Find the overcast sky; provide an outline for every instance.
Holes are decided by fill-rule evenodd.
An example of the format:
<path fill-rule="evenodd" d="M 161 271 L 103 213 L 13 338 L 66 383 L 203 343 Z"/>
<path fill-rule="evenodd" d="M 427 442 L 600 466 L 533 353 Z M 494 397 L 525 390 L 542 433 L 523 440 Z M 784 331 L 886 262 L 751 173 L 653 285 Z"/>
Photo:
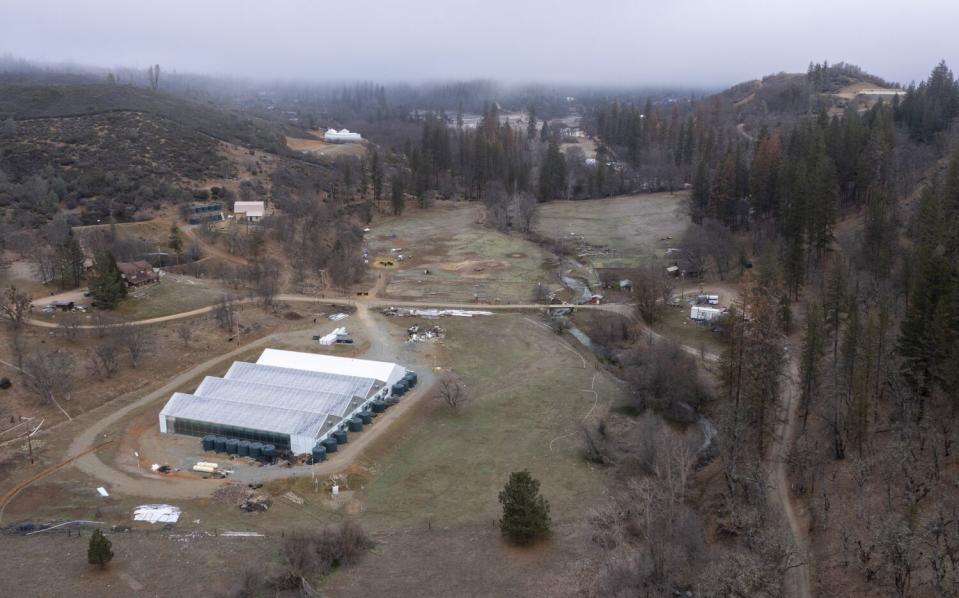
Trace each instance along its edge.
<path fill-rule="evenodd" d="M 885 78 L 906 83 L 924 77 L 941 58 L 959 71 L 959 42 L 956 37 L 959 9 L 958 0 L 863 1 L 859 0 L 379 0 L 0 0 L 0 53 L 47 62 L 69 61 L 106 67 L 160 64 L 166 70 L 282 79 L 408 81 L 485 78 L 508 82 L 600 83 L 626 85 L 667 84 L 715 86 L 738 82 L 774 72 L 805 70 L 810 59 L 851 62 Z"/>

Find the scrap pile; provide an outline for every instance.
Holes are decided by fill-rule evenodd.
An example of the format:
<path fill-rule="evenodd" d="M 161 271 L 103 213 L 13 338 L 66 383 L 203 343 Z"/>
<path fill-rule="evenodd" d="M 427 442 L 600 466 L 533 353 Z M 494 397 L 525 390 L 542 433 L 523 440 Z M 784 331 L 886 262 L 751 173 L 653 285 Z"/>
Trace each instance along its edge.
<path fill-rule="evenodd" d="M 272 503 L 271 499 L 269 495 L 257 493 L 252 487 L 235 484 L 229 484 L 220 487 L 213 493 L 213 497 L 222 502 L 236 506 L 242 510 L 248 512 L 264 511 L 268 510 Z"/>
<path fill-rule="evenodd" d="M 407 329 L 408 333 L 408 342 L 433 342 L 445 338 L 446 331 L 440 327 L 435 325 L 428 328 L 422 328 L 418 325 L 415 324 Z"/>
<path fill-rule="evenodd" d="M 430 308 L 426 309 L 410 308 L 387 307 L 383 311 L 384 315 L 391 316 L 409 317 L 411 316 L 429 318 L 445 317 L 449 316 L 466 317 L 493 315 L 492 311 L 453 309 L 444 309 Z"/>

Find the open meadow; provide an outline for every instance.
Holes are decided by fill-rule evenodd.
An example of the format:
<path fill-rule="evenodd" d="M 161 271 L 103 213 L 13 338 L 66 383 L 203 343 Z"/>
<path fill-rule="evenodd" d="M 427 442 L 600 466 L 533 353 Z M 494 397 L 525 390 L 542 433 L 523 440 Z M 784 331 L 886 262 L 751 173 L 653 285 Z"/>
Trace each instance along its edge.
<path fill-rule="evenodd" d="M 625 268 L 638 266 L 651 258 L 662 257 L 665 250 L 676 244 L 690 222 L 686 210 L 687 192 L 640 194 L 579 201 L 550 201 L 540 206 L 533 232 L 545 238 L 573 243 L 577 254 L 583 254 L 597 268 Z"/>
<path fill-rule="evenodd" d="M 553 256 L 537 245 L 519 236 L 503 234 L 481 224 L 481 206 L 475 203 L 440 202 L 429 210 L 411 210 L 401 218 L 388 217 L 376 224 L 367 236 L 372 276 L 387 278 L 384 297 L 411 300 L 437 300 L 455 302 L 517 303 L 529 301 L 537 283 L 549 284 L 555 281 Z"/>

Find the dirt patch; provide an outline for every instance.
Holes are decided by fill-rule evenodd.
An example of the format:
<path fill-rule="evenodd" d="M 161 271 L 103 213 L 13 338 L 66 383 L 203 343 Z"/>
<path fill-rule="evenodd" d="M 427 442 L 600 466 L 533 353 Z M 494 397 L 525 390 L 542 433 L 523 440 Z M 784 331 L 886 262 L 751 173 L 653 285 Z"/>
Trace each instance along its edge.
<path fill-rule="evenodd" d="M 449 262 L 441 266 L 443 270 L 456 273 L 462 276 L 473 278 L 486 278 L 498 272 L 506 269 L 510 267 L 508 263 L 498 260 L 464 260 L 459 262 Z"/>

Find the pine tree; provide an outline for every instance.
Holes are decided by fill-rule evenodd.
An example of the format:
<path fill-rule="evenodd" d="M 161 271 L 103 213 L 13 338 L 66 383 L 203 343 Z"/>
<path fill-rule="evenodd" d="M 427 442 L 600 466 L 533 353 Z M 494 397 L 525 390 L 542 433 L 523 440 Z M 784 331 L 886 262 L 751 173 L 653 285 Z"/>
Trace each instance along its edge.
<path fill-rule="evenodd" d="M 499 501 L 502 505 L 503 515 L 500 524 L 503 534 L 517 544 L 528 544 L 548 534 L 551 525 L 549 502 L 539 494 L 540 483 L 530 475 L 529 471 L 512 472 L 509 480 L 499 495 Z"/>
<path fill-rule="evenodd" d="M 92 298 L 96 302 L 96 306 L 101 309 L 113 309 L 126 294 L 126 287 L 114 257 L 109 251 L 105 251 L 97 256 L 94 265 L 93 274 L 89 286 Z"/>
<path fill-rule="evenodd" d="M 391 188 L 391 202 L 394 215 L 401 215 L 405 207 L 405 195 L 404 182 L 401 176 L 397 175 L 392 179 Z"/>
<path fill-rule="evenodd" d="M 108 563 L 112 560 L 114 554 L 111 549 L 112 545 L 98 527 L 94 532 L 90 539 L 87 556 L 89 565 L 98 565 L 100 569 L 104 569 Z"/>
<path fill-rule="evenodd" d="M 183 243 L 179 229 L 175 223 L 171 225 L 170 234 L 168 241 L 168 246 L 174 251 L 177 256 L 178 262 L 181 255 L 182 255 Z"/>

